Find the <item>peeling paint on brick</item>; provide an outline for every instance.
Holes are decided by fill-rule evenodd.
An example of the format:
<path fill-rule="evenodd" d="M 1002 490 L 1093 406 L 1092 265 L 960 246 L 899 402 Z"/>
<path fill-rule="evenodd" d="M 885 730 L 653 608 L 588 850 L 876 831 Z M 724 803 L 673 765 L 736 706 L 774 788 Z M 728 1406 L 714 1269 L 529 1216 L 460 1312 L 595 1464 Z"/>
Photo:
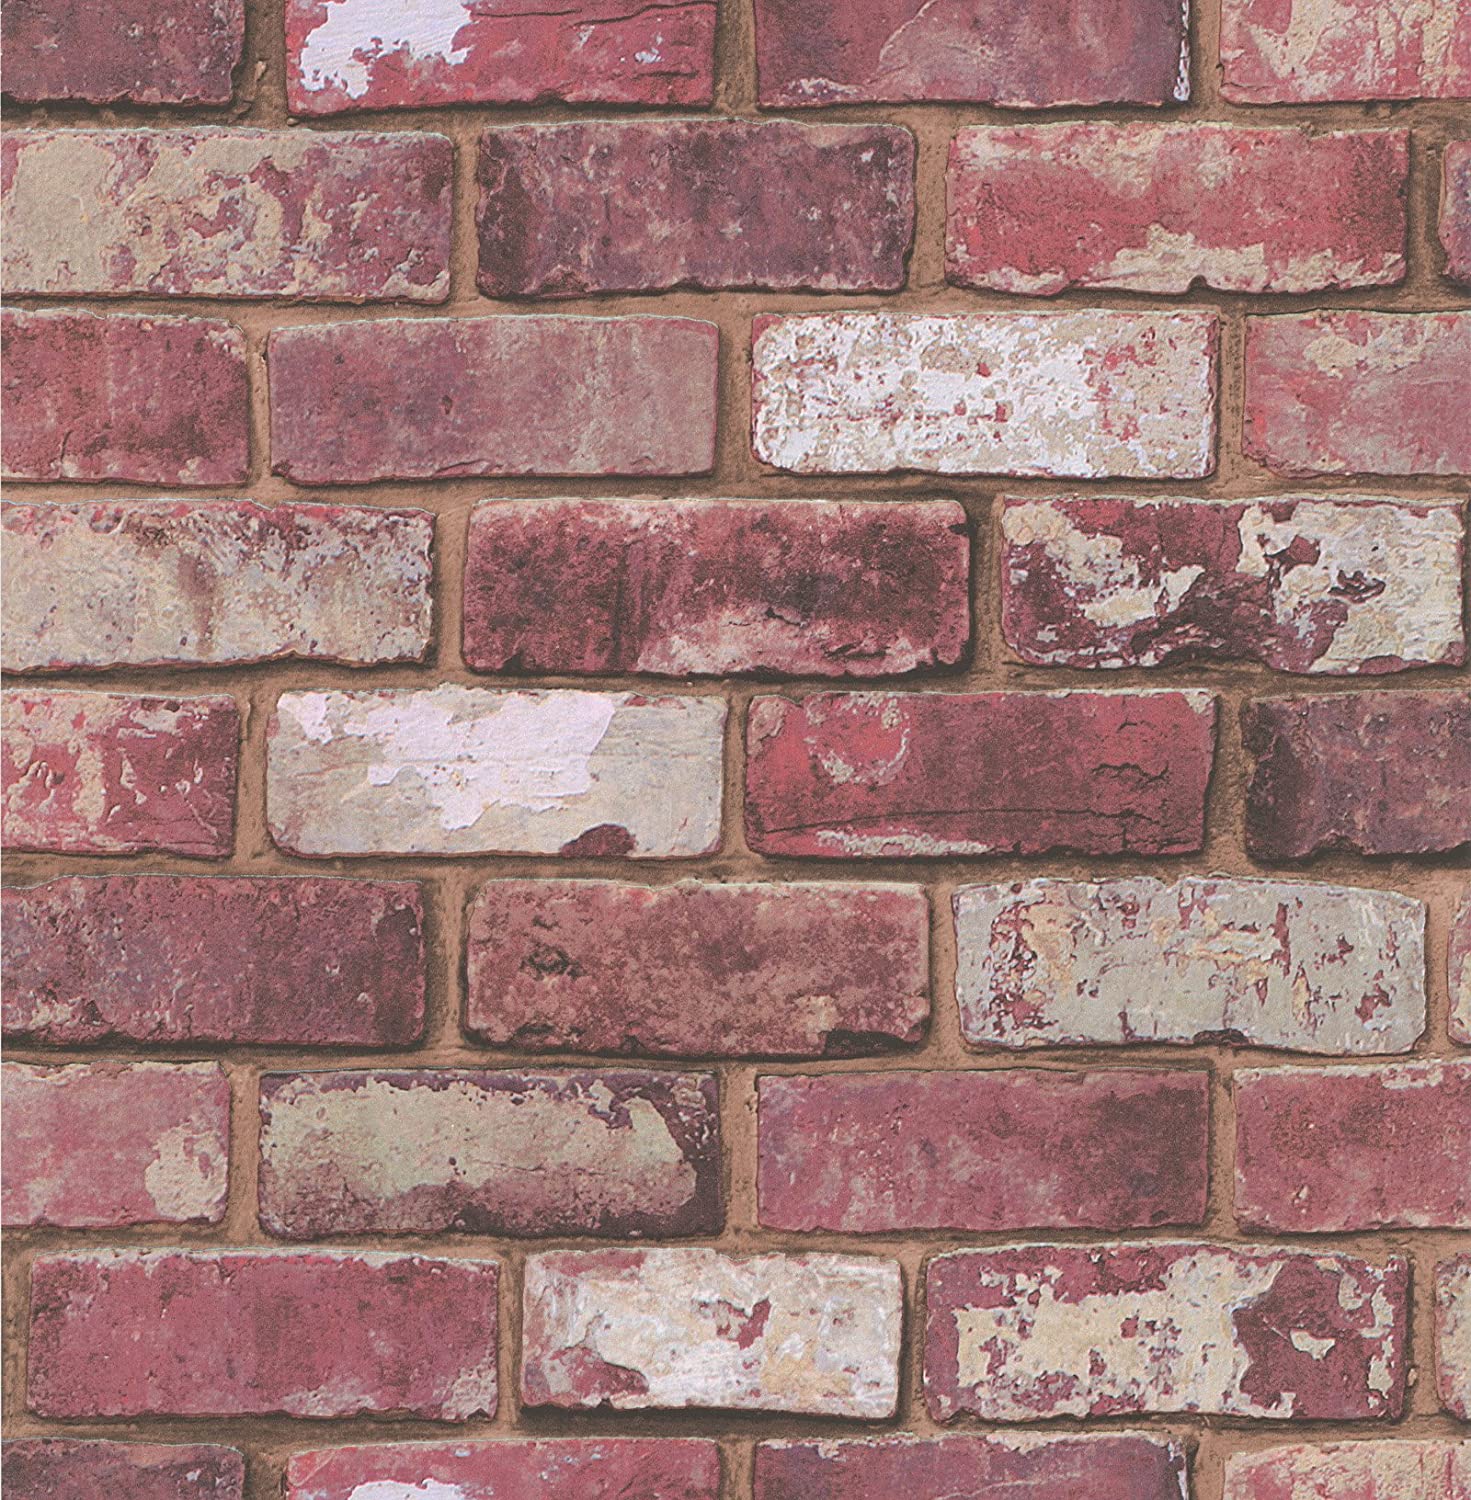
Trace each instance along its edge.
<path fill-rule="evenodd" d="M 1471 1495 L 1471 1442 L 1444 1440 L 1367 1441 L 1276 1447 L 1249 1453 L 1229 1454 L 1226 1459 L 1224 1500 L 1467 1500 Z"/>
<path fill-rule="evenodd" d="M 1434 1305 L 1437 1390 L 1442 1406 L 1463 1421 L 1471 1421 L 1471 1254 L 1464 1254 L 1442 1262 L 1436 1267 L 1434 1285 Z M 1467 1469 L 1471 1472 L 1471 1458 L 1467 1459 Z"/>

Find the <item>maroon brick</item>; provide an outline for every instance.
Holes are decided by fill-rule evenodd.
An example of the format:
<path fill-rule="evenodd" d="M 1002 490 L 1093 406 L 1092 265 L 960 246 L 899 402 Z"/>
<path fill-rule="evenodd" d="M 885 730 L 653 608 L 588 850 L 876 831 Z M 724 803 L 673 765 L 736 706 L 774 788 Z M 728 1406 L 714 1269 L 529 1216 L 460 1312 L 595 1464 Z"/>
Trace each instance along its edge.
<path fill-rule="evenodd" d="M 121 100 L 142 104 L 225 104 L 232 97 L 232 71 L 241 61 L 244 37 L 244 0 L 177 0 L 163 8 L 151 0 L 93 0 L 81 6 L 68 0 L 25 0 L 0 7 L 0 46 L 5 58 L 4 92 L 21 102 L 76 99 L 99 105 Z"/>
<path fill-rule="evenodd" d="M 8 1440 L 0 1451 L 0 1464 L 5 1492 L 13 1500 L 138 1500 L 243 1500 L 245 1476 L 243 1455 L 237 1449 L 213 1445 L 171 1445 L 47 1438 Z"/>
<path fill-rule="evenodd" d="M 1434 1332 L 1436 1387 L 1442 1407 L 1463 1421 L 1471 1421 L 1471 1253 L 1464 1253 L 1438 1263 L 1435 1269 L 1434 1288 Z"/>
<path fill-rule="evenodd" d="M 1118 1071 L 1067 1074 L 1040 1070 L 860 1073 L 770 1076 L 759 1079 L 759 1221 L 768 1228 L 866 1233 L 937 1229 L 985 1231 L 1038 1227 L 1115 1229 L 1204 1222 L 1207 1196 L 1209 1144 L 1209 1076 L 1202 1072 Z"/>
<path fill-rule="evenodd" d="M 847 857 L 1073 850 L 1091 854 L 1187 852 L 1203 845 L 1205 794 L 1212 767 L 1215 705 L 1205 693 L 816 694 L 799 701 L 762 696 L 751 703 L 747 731 L 746 830 L 750 847 L 763 854 Z"/>
<path fill-rule="evenodd" d="M 473 669 L 486 672 L 704 674 L 771 672 L 805 676 L 868 677 L 956 663 L 969 639 L 969 539 L 965 512 L 954 502 L 527 499 L 486 502 L 472 512 L 465 576 L 464 658 Z"/>
<path fill-rule="evenodd" d="M 494 880 L 479 888 L 469 916 L 467 1030 L 492 1045 L 528 1050 L 685 1056 L 815 1056 L 870 1053 L 921 1040 L 929 1014 L 928 909 L 919 888 L 899 885 L 682 884 L 656 888 L 591 880 Z"/>
<path fill-rule="evenodd" d="M 272 453 L 274 470 L 302 484 L 360 483 L 385 478 L 427 478 L 482 475 L 697 474 L 713 467 L 718 333 L 715 325 L 677 317 L 592 318 L 561 316 L 372 320 L 282 329 L 269 336 Z"/>
<path fill-rule="evenodd" d="M 1232 1076 L 1236 1118 L 1236 1214 L 1243 1225 L 1293 1232 L 1329 1232 L 1383 1228 L 1471 1228 L 1471 1062 L 1430 1061 L 1370 1067 L 1243 1069 Z"/>
<path fill-rule="evenodd" d="M 580 296 L 588 293 L 656 291 L 675 287 L 889 291 L 903 287 L 914 224 L 915 138 L 901 126 L 821 125 L 726 120 L 607 122 L 515 126 L 489 130 L 479 138 L 479 288 L 492 297 Z"/>
<path fill-rule="evenodd" d="M 65 1045 L 123 1040 L 168 1046 L 186 1042 L 375 1047 L 402 1045 L 419 1039 L 423 1029 L 426 955 L 420 890 L 416 883 L 319 878 L 199 878 L 164 876 L 71 877 L 3 893 L 4 1031 L 7 1037 Z"/>
<path fill-rule="evenodd" d="M 1471 285 L 1471 139 L 1447 143 L 1442 156 L 1442 179 L 1439 218 L 1439 238 L 1446 255 L 1445 276 L 1464 285 Z"/>
<path fill-rule="evenodd" d="M 77 312 L 6 310 L 0 317 L 5 371 L 0 380 L 0 463 L 6 477 L 39 480 L 124 480 L 142 483 L 199 485 L 243 483 L 248 473 L 249 398 L 243 334 L 232 324 L 208 319 Z"/>
<path fill-rule="evenodd" d="M 1020 7 L 1005 0 L 956 0 L 937 6 L 930 0 L 831 0 L 818 6 L 797 0 L 755 0 L 759 103 L 772 108 L 875 101 L 942 100 L 1030 108 L 1103 103 L 1166 104 L 1188 98 L 1186 15 L 1176 0 L 1036 0 Z"/>
<path fill-rule="evenodd" d="M 1257 699 L 1241 706 L 1243 744 L 1255 763 L 1247 793 L 1246 834 L 1247 849 L 1256 859 L 1281 860 L 1304 858 L 1324 849 L 1346 848 L 1370 855 L 1447 852 L 1471 842 L 1471 694 L 1455 692 L 1394 693 L 1374 692 L 1311 698 Z"/>
<path fill-rule="evenodd" d="M 1464 419 L 1471 402 L 1471 312 L 1393 313 L 1353 311 L 1307 313 L 1290 317 L 1250 318 L 1246 321 L 1244 447 L 1248 456 L 1277 472 L 1292 475 L 1327 473 L 1460 475 L 1471 473 L 1471 424 Z"/>
<path fill-rule="evenodd" d="M 714 1075 L 664 1072 L 541 1073 L 427 1070 L 269 1074 L 261 1080 L 260 1220 L 270 1232 L 290 1239 L 354 1233 L 438 1233 L 448 1230 L 507 1236 L 570 1234 L 627 1237 L 717 1234 L 723 1224 L 718 1091 Z"/>
<path fill-rule="evenodd" d="M 947 270 L 952 283 L 1045 296 L 1079 285 L 1182 294 L 1198 281 L 1223 291 L 1306 292 L 1330 287 L 1393 284 L 1405 277 L 1408 131 L 1335 132 L 1315 135 L 1296 129 L 1253 129 L 1221 124 L 1151 125 L 1092 122 L 961 130 L 951 145 L 947 183 Z"/>
<path fill-rule="evenodd" d="M 113 854 L 159 850 L 206 858 L 228 856 L 233 846 L 240 717 L 234 698 L 219 696 L 173 699 L 87 691 L 11 690 L 3 697 L 4 848 L 47 852 Z"/>
<path fill-rule="evenodd" d="M 349 1417 L 367 1411 L 455 1422 L 496 1411 L 497 1263 L 363 1252 L 115 1250 L 39 1257 L 32 1265 L 27 1403 L 42 1417 L 81 1418 L 152 1415 Z"/>

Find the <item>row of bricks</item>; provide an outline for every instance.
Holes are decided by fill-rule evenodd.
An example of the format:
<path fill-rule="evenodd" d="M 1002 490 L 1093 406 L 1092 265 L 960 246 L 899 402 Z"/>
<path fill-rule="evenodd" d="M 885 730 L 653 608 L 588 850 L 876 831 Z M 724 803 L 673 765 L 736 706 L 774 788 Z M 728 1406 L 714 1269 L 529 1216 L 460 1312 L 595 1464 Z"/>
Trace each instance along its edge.
<path fill-rule="evenodd" d="M 901 884 L 718 884 L 687 881 L 661 888 L 599 880 L 498 879 L 484 884 L 469 898 L 464 952 L 453 959 L 468 981 L 463 1027 L 478 1042 L 522 1051 L 694 1058 L 811 1058 L 884 1054 L 922 1042 L 931 1023 L 930 914 L 924 890 Z M 1398 892 L 1218 877 L 1163 882 L 1146 876 L 1090 882 L 1049 879 L 961 887 L 952 898 L 959 1026 L 965 1044 L 982 1050 L 1214 1041 L 1343 1057 L 1406 1053 L 1427 1033 L 1426 906 Z M 328 877 L 74 876 L 4 891 L 4 1033 L 9 1040 L 69 1046 L 120 1040 L 162 1047 L 204 1043 L 293 1047 L 404 1048 L 424 1038 L 428 954 L 419 884 Z M 1446 934 L 1451 1040 L 1471 1045 L 1471 889 Z"/>
<path fill-rule="evenodd" d="M 1204 478 L 1216 469 L 1220 319 L 1216 313 L 1087 309 L 1039 314 L 864 312 L 756 316 L 751 347 L 751 451 L 764 465 L 798 474 L 944 473 L 1089 478 Z M 535 315 L 361 320 L 278 329 L 266 339 L 273 470 L 304 485 L 483 476 L 693 475 L 715 466 L 720 329 L 683 317 Z M 3 466 L 7 477 L 36 480 L 120 480 L 164 484 L 240 484 L 249 477 L 251 400 L 245 337 L 236 325 L 208 318 L 13 310 L 4 313 Z M 1244 453 L 1278 474 L 1471 475 L 1471 312 L 1399 313 L 1342 311 L 1246 319 Z"/>
<path fill-rule="evenodd" d="M 1207 797 L 1215 760 L 1217 699 L 1203 691 L 847 693 L 755 697 L 745 712 L 744 833 L 757 854 L 838 859 L 1071 851 L 1091 855 L 1185 854 L 1205 847 Z M 565 689 L 442 687 L 287 691 L 277 697 L 265 734 L 265 817 L 276 845 L 295 856 L 527 854 L 691 859 L 721 848 L 728 701 L 722 696 L 664 696 Z M 3 695 L 5 848 L 68 855 L 166 851 L 202 858 L 227 858 L 234 849 L 241 709 L 232 695 L 171 698 L 96 691 L 12 688 Z M 1243 747 L 1254 762 L 1245 807 L 1246 848 L 1255 859 L 1280 863 L 1343 847 L 1368 855 L 1453 853 L 1471 842 L 1471 692 L 1360 692 L 1247 701 L 1240 710 Z"/>
<path fill-rule="evenodd" d="M 1411 1363 L 1407 1334 L 1411 1273 L 1406 1259 L 1167 1239 L 1094 1245 L 1026 1244 L 934 1254 L 923 1266 L 923 1397 L 932 1419 L 1023 1423 L 1045 1418 L 1184 1413 L 1277 1420 L 1396 1420 L 1404 1413 Z M 31 1262 L 26 1405 L 41 1418 L 283 1415 L 323 1418 L 381 1412 L 460 1422 L 496 1412 L 499 1261 L 368 1251 L 115 1249 L 38 1255 Z M 519 1399 L 524 1407 L 748 1410 L 884 1420 L 897 1412 L 906 1298 L 902 1266 L 890 1257 L 825 1253 L 728 1254 L 708 1247 L 540 1251 L 525 1258 L 521 1318 Z M 1437 1381 L 1445 1405 L 1464 1417 L 1471 1409 L 1471 1255 L 1436 1265 Z"/>
<path fill-rule="evenodd" d="M 958 285 L 1045 296 L 1076 286 L 1180 294 L 1197 281 L 1222 292 L 1291 293 L 1399 283 L 1405 279 L 1410 133 L 1401 129 L 1327 133 L 1227 125 L 1066 124 L 962 130 L 950 147 L 946 273 Z M 13 131 L 3 139 L 4 290 L 42 296 L 208 296 L 442 302 L 449 296 L 454 146 L 444 135 L 225 130 Z M 479 289 L 490 298 L 561 297 L 680 288 L 878 292 L 902 289 L 915 229 L 915 137 L 901 126 L 681 121 L 523 125 L 484 131 L 478 143 Z M 1444 148 L 1440 233 L 1449 277 L 1471 283 L 1471 140 Z M 58 215 L 55 182 L 68 183 L 67 220 Z"/>
<path fill-rule="evenodd" d="M 457 1232 L 528 1237 L 570 1235 L 622 1238 L 718 1235 L 725 1226 L 719 1092 L 714 1074 L 641 1070 L 544 1072 L 398 1069 L 265 1073 L 260 1081 L 258 1220 L 280 1239 Z M 757 1222 L 763 1229 L 871 1234 L 1204 1226 L 1210 1209 L 1211 1075 L 1202 1070 L 984 1070 L 764 1075 L 737 1108 L 755 1106 Z M 1234 1219 L 1242 1228 L 1328 1234 L 1392 1228 L 1471 1228 L 1471 1061 L 1433 1061 L 1361 1067 L 1238 1069 L 1229 1080 L 1235 1120 Z M 3 1222 L 8 1226 L 92 1227 L 222 1221 L 229 1195 L 230 1080 L 219 1063 L 0 1064 L 5 1088 Z"/>
<path fill-rule="evenodd" d="M 1189 0 L 1034 0 L 1021 11 L 1005 0 L 963 0 L 938 8 L 919 0 L 835 0 L 814 8 L 777 0 L 753 0 L 758 101 L 767 108 L 934 99 L 1033 108 L 1112 103 L 1164 106 L 1190 99 Z M 458 0 L 390 12 L 369 0 L 286 0 L 284 23 L 287 106 L 300 114 L 491 101 L 708 106 L 716 91 L 716 0 L 680 0 L 631 12 L 616 0 L 573 0 L 552 12 L 505 11 Z M 1306 0 L 1222 0 L 1218 39 L 1224 96 L 1240 104 L 1471 97 L 1471 17 L 1437 0 L 1358 0 L 1325 8 Z M 244 0 L 191 0 L 176 6 L 162 35 L 149 0 L 112 0 L 80 12 L 64 0 L 32 0 L 5 13 L 6 90 L 21 100 L 81 99 L 95 102 L 228 103 L 244 51 Z"/>

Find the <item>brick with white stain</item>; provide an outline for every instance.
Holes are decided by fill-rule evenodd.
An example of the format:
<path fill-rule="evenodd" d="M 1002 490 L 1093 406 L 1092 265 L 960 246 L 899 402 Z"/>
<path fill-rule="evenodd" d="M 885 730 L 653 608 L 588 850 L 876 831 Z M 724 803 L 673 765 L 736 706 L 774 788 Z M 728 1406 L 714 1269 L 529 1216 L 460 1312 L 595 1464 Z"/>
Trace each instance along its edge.
<path fill-rule="evenodd" d="M 1441 1405 L 1464 1421 L 1471 1421 L 1471 1254 L 1462 1254 L 1442 1262 L 1436 1267 L 1434 1289 L 1436 1383 Z"/>
<path fill-rule="evenodd" d="M 1471 1442 L 1445 1439 L 1370 1441 L 1282 1446 L 1226 1456 L 1224 1500 L 1467 1500 L 1471 1495 Z"/>
<path fill-rule="evenodd" d="M 1458 140 L 1447 144 L 1442 155 L 1442 174 L 1438 229 L 1440 241 L 1446 257 L 1445 277 L 1471 287 L 1471 140 Z"/>

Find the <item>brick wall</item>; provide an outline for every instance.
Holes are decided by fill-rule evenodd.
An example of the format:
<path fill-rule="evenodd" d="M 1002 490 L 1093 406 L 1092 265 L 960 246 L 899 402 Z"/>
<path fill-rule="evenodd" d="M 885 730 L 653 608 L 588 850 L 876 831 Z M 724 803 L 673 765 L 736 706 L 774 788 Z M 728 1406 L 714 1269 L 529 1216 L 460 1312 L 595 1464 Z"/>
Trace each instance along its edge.
<path fill-rule="evenodd" d="M 5 5 L 5 597 L 6 1483 L 18 1500 L 891 1500 L 1180 1500 L 1468 1500 L 1471 1489 L 1471 703 L 1465 664 L 1465 501 L 1471 469 L 1471 16 L 1439 0 L 1117 0 L 736 0 L 471 9 L 456 0 L 105 0 Z"/>

